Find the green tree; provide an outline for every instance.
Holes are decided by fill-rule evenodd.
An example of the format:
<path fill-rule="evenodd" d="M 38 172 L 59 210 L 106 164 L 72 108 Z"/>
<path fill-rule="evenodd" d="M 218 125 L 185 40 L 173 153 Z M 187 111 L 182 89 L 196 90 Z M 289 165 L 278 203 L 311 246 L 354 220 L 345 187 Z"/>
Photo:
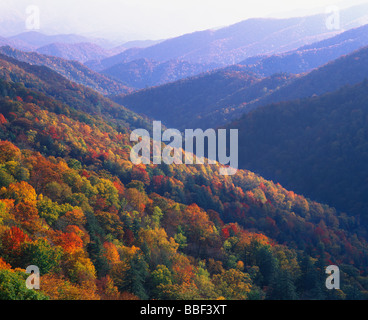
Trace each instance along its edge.
<path fill-rule="evenodd" d="M 154 225 L 155 228 L 159 228 L 160 226 L 160 222 L 163 216 L 163 214 L 162 210 L 158 207 L 157 206 L 153 208 L 155 209 L 154 210 L 152 216 L 152 221 Z"/>
<path fill-rule="evenodd" d="M 46 300 L 49 298 L 42 293 L 36 290 L 29 290 L 26 286 L 25 281 L 29 275 L 25 273 L 19 271 L 15 272 L 11 270 L 0 270 L 0 300 Z"/>
<path fill-rule="evenodd" d="M 148 265 L 141 254 L 136 254 L 130 262 L 130 267 L 126 274 L 126 289 L 143 300 L 148 299 L 148 296 L 145 288 L 145 284 L 147 280 L 148 274 Z"/>
<path fill-rule="evenodd" d="M 63 253 L 61 247 L 52 247 L 49 242 L 45 239 L 40 238 L 35 242 L 27 242 L 22 245 L 22 261 L 25 266 L 32 265 L 36 265 L 40 270 L 41 275 L 45 274 L 51 271 L 55 267 L 59 266 L 61 259 Z"/>
<path fill-rule="evenodd" d="M 294 300 L 298 299 L 298 295 L 297 295 L 295 286 L 293 282 L 293 280 L 289 272 L 285 270 L 280 269 L 275 276 L 271 284 L 267 298 L 271 300 Z"/>
<path fill-rule="evenodd" d="M 4 169 L 0 169 L 0 188 L 3 187 L 7 187 L 11 184 L 15 182 L 15 181 L 14 177 L 5 170 Z"/>
<path fill-rule="evenodd" d="M 165 266 L 163 265 L 158 265 L 156 269 L 151 273 L 151 279 L 152 293 L 154 298 L 164 298 L 162 294 L 160 294 L 161 290 L 160 291 L 160 286 L 163 287 L 161 286 L 171 285 L 173 280 L 171 271 Z"/>

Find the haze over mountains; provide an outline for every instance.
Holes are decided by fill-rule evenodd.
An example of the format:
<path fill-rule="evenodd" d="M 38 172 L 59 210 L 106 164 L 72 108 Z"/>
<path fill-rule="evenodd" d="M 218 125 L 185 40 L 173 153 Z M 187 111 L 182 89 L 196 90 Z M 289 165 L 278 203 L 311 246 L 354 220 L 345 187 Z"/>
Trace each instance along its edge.
<path fill-rule="evenodd" d="M 104 59 L 97 64 L 91 62 L 86 65 L 98 70 L 109 68 L 115 64 L 145 58 L 157 61 L 165 61 L 173 59 L 179 59 L 194 63 L 217 63 L 225 65 L 237 63 L 249 57 L 264 54 L 272 54 L 284 52 L 327 38 L 346 30 L 368 23 L 368 5 L 363 5 L 341 11 L 341 27 L 339 31 L 326 29 L 326 15 L 322 14 L 307 17 L 283 19 L 249 19 L 233 25 L 215 30 L 200 31 L 167 40 L 150 47 L 138 50 L 128 50 L 115 57 Z"/>
<path fill-rule="evenodd" d="M 298 47 L 330 36 L 336 34 L 336 31 L 329 31 L 324 24 L 325 15 L 320 15 L 307 18 L 275 19 L 250 19 L 240 23 L 224 28 L 217 30 L 207 30 L 185 35 L 164 41 L 156 45 L 143 49 L 138 50 L 134 49 L 127 50 L 116 57 L 108 58 L 100 61 L 98 65 L 92 62 L 87 63 L 87 65 L 97 70 L 107 69 L 118 62 L 127 62 L 138 59 L 145 58 L 157 61 L 165 61 L 175 59 L 184 60 L 193 63 L 215 63 L 225 65 L 229 65 L 249 57 L 261 54 L 269 54 L 287 51 Z"/>
<path fill-rule="evenodd" d="M 350 81 L 341 79 L 329 88 L 318 83 L 314 88 L 312 83 L 307 90 L 305 83 L 312 80 L 313 74 L 296 79 L 292 74 L 304 73 L 368 44 L 367 25 L 342 32 L 346 28 L 350 28 L 361 24 L 366 18 L 365 5 L 341 11 L 341 30 L 327 30 L 326 25 L 326 15 L 317 15 L 299 18 L 279 19 L 250 19 L 228 27 L 189 34 L 157 43 L 139 41 L 113 48 L 104 39 L 93 39 L 94 43 L 88 38 L 71 34 L 50 36 L 35 32 L 22 33 L 2 41 L 13 43 L 14 48 L 22 44 L 42 54 L 17 52 L 8 48 L 1 48 L 3 53 L 29 63 L 47 66 L 71 80 L 89 87 L 107 95 L 118 95 L 114 99 L 120 103 L 126 103 L 130 108 L 157 119 L 174 119 L 172 125 L 182 128 L 186 126 L 186 119 L 193 119 L 195 124 L 200 127 L 223 125 L 259 105 L 285 100 L 304 97 L 333 90 Z M 248 82 L 242 86 L 221 86 L 225 83 L 237 82 L 242 76 L 246 78 L 253 73 L 254 82 Z M 216 93 L 208 100 L 205 86 L 213 86 L 213 79 L 218 79 L 218 87 L 214 86 Z M 124 96 L 134 90 L 151 87 L 153 88 L 128 96 Z M 173 117 L 171 113 L 183 111 L 188 115 L 179 118 Z M 235 61 L 240 61 L 238 66 L 226 67 L 223 72 L 219 67 L 228 65 Z M 148 48 L 131 47 L 140 45 Z M 72 60 L 84 63 L 86 67 Z M 189 101 L 185 98 L 190 95 Z M 357 80 L 362 80 L 356 75 Z"/>
<path fill-rule="evenodd" d="M 360 48 L 368 45 L 368 24 L 363 26 L 349 30 L 338 35 L 312 44 L 303 46 L 297 49 L 288 52 L 270 56 L 262 56 L 250 58 L 238 63 L 241 65 L 245 65 L 252 71 L 263 76 L 269 76 L 275 73 L 284 72 L 293 73 L 295 74 L 307 72 L 322 65 Z"/>
<path fill-rule="evenodd" d="M 10 37 L 0 37 L 0 45 L 8 45 L 19 50 L 30 51 L 36 51 L 40 53 L 49 54 L 62 58 L 72 60 L 76 60 L 80 62 L 85 62 L 89 60 L 101 59 L 118 54 L 133 47 L 142 48 L 161 42 L 148 40 L 146 41 L 137 41 L 121 42 L 119 45 L 109 40 L 97 38 L 91 38 L 74 34 L 49 35 L 34 31 L 29 31 Z"/>
<path fill-rule="evenodd" d="M 213 30 L 200 31 L 170 39 L 157 41 L 133 41 L 117 46 L 110 41 L 103 39 L 86 37 L 73 34 L 55 35 L 47 35 L 34 31 L 26 32 L 7 38 L 0 39 L 0 44 L 7 45 L 25 51 L 32 51 L 65 59 L 78 61 L 127 87 L 138 89 L 159 85 L 197 75 L 217 68 L 235 63 L 249 64 L 246 58 L 251 58 L 252 65 L 247 66 L 257 73 L 266 76 L 285 72 L 298 73 L 307 71 L 351 51 L 365 41 L 364 37 L 365 29 L 360 29 L 361 37 L 358 30 L 340 37 L 330 39 L 334 44 L 315 41 L 329 38 L 344 31 L 361 25 L 368 20 L 366 4 L 341 11 L 340 16 L 341 24 L 339 30 L 329 30 L 326 26 L 327 15 L 323 14 L 297 18 L 279 19 L 251 19 L 226 27 Z M 262 55 L 280 54 L 280 58 L 275 56 L 271 60 L 261 60 Z M 280 62 L 279 59 L 287 59 L 290 66 L 285 62 Z M 317 48 L 319 52 L 319 58 L 315 56 Z M 294 51 L 286 52 L 298 48 L 298 52 Z M 278 68 L 279 63 L 284 66 Z"/>
<path fill-rule="evenodd" d="M 77 44 L 75 43 L 88 42 L 89 39 L 83 36 L 78 35 L 74 34 L 52 35 L 48 35 L 35 31 L 28 31 L 30 32 L 25 32 L 8 38 L 9 41 L 18 41 L 23 43 L 27 45 L 31 48 L 37 48 L 48 45 L 54 43 Z"/>

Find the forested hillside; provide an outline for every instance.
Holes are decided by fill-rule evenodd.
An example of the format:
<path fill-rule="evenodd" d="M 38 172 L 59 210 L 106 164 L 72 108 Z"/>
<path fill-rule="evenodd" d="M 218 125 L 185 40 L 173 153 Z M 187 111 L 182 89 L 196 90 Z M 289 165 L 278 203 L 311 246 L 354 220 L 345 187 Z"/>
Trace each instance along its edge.
<path fill-rule="evenodd" d="M 0 55 L 0 77 L 8 81 L 20 82 L 26 87 L 36 90 L 60 101 L 67 104 L 74 109 L 88 112 L 96 116 L 104 115 L 121 121 L 125 125 L 129 122 L 134 128 L 147 127 L 148 123 L 146 118 L 141 117 L 129 110 L 113 102 L 95 91 L 83 86 L 70 81 L 48 68 L 43 66 L 36 66 L 25 63 L 4 55 Z"/>
<path fill-rule="evenodd" d="M 239 114 L 241 108 L 268 95 L 286 84 L 291 82 L 294 76 L 285 74 L 277 74 L 268 78 L 263 78 L 247 70 L 242 66 L 233 66 L 221 69 L 160 86 L 137 91 L 127 95 L 112 96 L 113 100 L 136 112 L 164 122 L 166 126 L 183 130 L 187 128 L 201 128 L 205 129 L 224 125 L 232 120 L 236 119 L 234 113 Z M 180 113 L 180 117 L 175 116 Z"/>
<path fill-rule="evenodd" d="M 129 62 L 120 63 L 101 71 L 101 73 L 106 75 L 111 78 L 119 80 L 129 87 L 140 89 L 149 87 L 156 86 L 201 74 L 201 73 L 216 69 L 219 65 L 212 63 L 213 64 L 199 63 L 191 63 L 184 61 L 176 60 L 172 60 L 161 62 L 145 59 L 140 59 Z"/>
<path fill-rule="evenodd" d="M 368 155 L 367 134 L 368 104 L 368 80 L 354 86 L 347 86 L 336 92 L 317 97 L 269 105 L 257 109 L 233 123 L 228 127 L 239 128 L 240 162 L 242 167 L 259 173 L 309 197 L 329 204 L 356 216 L 361 217 L 366 221 L 368 217 L 367 186 L 368 173 L 367 168 Z"/>
<path fill-rule="evenodd" d="M 258 106 L 283 101 L 287 101 L 301 98 L 305 98 L 323 94 L 329 92 L 333 92 L 345 85 L 353 85 L 359 83 L 368 77 L 368 48 L 367 46 L 355 51 L 349 55 L 345 55 L 322 66 L 296 79 L 291 83 L 283 87 L 267 96 L 263 97 L 252 105 L 247 106 L 248 110 L 252 109 Z"/>
<path fill-rule="evenodd" d="M 61 58 L 69 60 L 75 60 L 83 63 L 90 60 L 101 59 L 114 55 L 108 50 L 101 47 L 96 44 L 88 42 L 83 42 L 81 43 L 66 44 L 64 43 L 53 43 L 37 48 L 37 52 L 42 54 Z M 124 52 L 124 49 L 120 50 Z"/>
<path fill-rule="evenodd" d="M 330 299 L 367 299 L 368 248 L 364 229 L 356 219 L 327 206 L 305 198 L 249 171 L 241 170 L 234 176 L 220 176 L 217 165 L 168 166 L 164 165 L 134 166 L 129 159 L 130 148 L 129 132 L 137 123 L 133 113 L 124 112 L 124 122 L 110 115 L 125 111 L 112 104 L 104 113 L 90 107 L 89 90 L 78 86 L 73 90 L 68 82 L 46 68 L 33 67 L 14 61 L 1 60 L 0 107 L 0 298 L 5 299 Z M 327 291 L 325 287 L 325 266 L 336 263 L 342 272 L 342 290 Z M 41 291 L 24 290 L 25 268 L 32 264 L 41 267 Z M 45 74 L 54 75 L 47 83 L 43 83 Z M 109 103 L 101 98 L 98 103 Z"/>
<path fill-rule="evenodd" d="M 6 46 L 0 47 L 0 53 L 18 60 L 34 65 L 45 66 L 55 71 L 69 80 L 88 87 L 102 94 L 119 94 L 131 92 L 133 90 L 125 86 L 118 81 L 115 81 L 101 74 L 89 69 L 79 62 L 66 60 L 56 57 L 40 54 L 36 52 L 25 52 Z"/>

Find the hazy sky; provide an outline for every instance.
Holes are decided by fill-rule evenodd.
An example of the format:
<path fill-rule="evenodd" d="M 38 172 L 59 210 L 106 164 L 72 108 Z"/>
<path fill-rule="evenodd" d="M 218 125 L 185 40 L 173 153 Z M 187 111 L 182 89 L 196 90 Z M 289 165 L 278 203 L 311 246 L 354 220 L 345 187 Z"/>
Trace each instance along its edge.
<path fill-rule="evenodd" d="M 52 34 L 59 33 L 77 33 L 86 35 L 101 36 L 118 39 L 125 36 L 126 40 L 139 39 L 162 39 L 200 30 L 229 25 L 253 17 L 281 17 L 306 15 L 325 11 L 326 7 L 336 5 L 343 8 L 360 3 L 367 3 L 367 0 L 249 0 L 101 0 L 0 0 L 0 22 L 16 26 L 11 28 L 13 33 L 18 33 L 24 26 L 27 5 L 37 5 L 40 10 L 40 20 L 41 32 Z"/>

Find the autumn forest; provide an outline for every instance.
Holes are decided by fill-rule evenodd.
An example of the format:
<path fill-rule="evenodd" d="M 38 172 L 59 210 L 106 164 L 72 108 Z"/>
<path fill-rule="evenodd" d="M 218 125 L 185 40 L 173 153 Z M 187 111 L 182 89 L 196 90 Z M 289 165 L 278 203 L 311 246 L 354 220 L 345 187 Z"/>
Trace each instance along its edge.
<path fill-rule="evenodd" d="M 266 31 L 258 52 L 254 47 L 255 62 L 245 55 L 244 43 L 235 48 L 235 35 L 258 25 L 229 27 L 226 43 L 218 47 L 220 32 L 190 40 L 194 47 L 204 45 L 198 53 L 188 45 L 188 39 L 175 38 L 144 48 L 126 48 L 121 53 L 77 62 L 82 52 L 80 47 L 67 50 L 74 58 L 23 48 L 13 39 L 0 48 L 0 300 L 368 300 L 367 151 L 367 48 L 356 52 L 357 40 L 362 47 L 367 33 L 357 30 L 348 46 L 342 36 L 322 35 L 334 43 L 324 43 L 321 32 L 314 30 L 313 35 L 300 33 L 296 38 L 285 39 L 284 26 L 295 27 L 300 22 L 286 20 L 280 25 L 264 22 Z M 151 129 L 152 119 L 163 120 L 165 126 L 175 125 L 180 129 L 193 127 L 239 128 L 239 169 L 235 175 L 219 175 L 219 164 L 169 165 L 136 165 L 130 161 L 130 152 L 135 143 L 130 141 L 130 133 L 137 128 Z M 314 61 L 313 68 L 291 73 L 285 68 L 294 63 L 295 53 L 281 53 L 299 48 L 298 53 L 306 62 L 311 49 L 322 60 Z M 326 268 L 331 264 L 340 268 L 341 288 L 337 290 L 326 289 Z M 38 266 L 40 273 L 40 290 L 29 290 L 25 285 L 29 265 Z M 284 61 L 278 66 L 286 72 L 265 75 L 263 65 L 266 53 Z M 279 45 L 267 43 L 267 35 L 273 29 Z M 229 53 L 236 55 L 238 64 L 230 66 Z M 332 50 L 337 50 L 336 55 L 347 54 L 343 60 L 335 60 Z M 328 67 L 339 75 L 329 81 Z M 302 35 L 295 49 L 281 42 L 293 43 Z M 171 57 L 165 55 L 184 49 L 189 51 Z M 316 45 L 313 49 L 305 48 L 307 39 Z M 89 45 L 90 54 L 97 48 Z"/>

